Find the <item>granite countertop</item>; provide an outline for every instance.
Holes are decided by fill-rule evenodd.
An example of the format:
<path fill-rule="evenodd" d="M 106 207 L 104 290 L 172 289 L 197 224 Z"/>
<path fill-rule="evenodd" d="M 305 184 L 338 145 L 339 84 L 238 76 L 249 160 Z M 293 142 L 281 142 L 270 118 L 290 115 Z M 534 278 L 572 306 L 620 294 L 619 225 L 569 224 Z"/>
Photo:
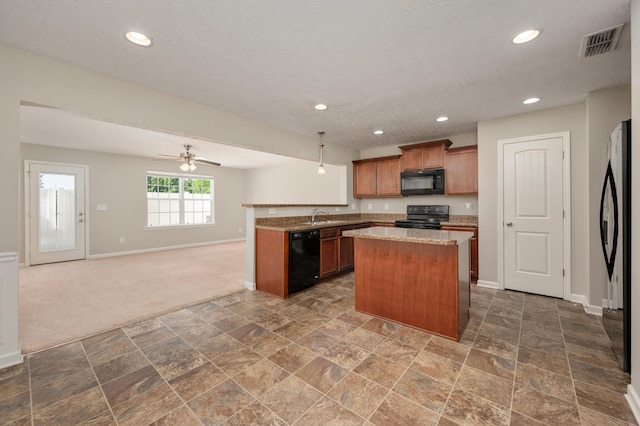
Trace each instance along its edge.
<path fill-rule="evenodd" d="M 321 220 L 314 223 L 303 222 L 295 223 L 270 224 L 264 225 L 256 225 L 255 228 L 260 229 L 271 230 L 284 232 L 305 230 L 310 229 L 317 229 L 333 227 L 339 227 L 353 225 L 370 223 L 372 220 L 357 219 L 359 220 L 327 220 L 325 221 Z"/>
<path fill-rule="evenodd" d="M 451 222 L 441 222 L 441 226 L 453 226 L 468 227 L 475 228 L 479 227 L 477 222 L 453 222 L 449 221 Z"/>
<path fill-rule="evenodd" d="M 457 245 L 472 238 L 474 233 L 459 231 L 449 231 L 422 229 L 379 227 L 372 227 L 370 228 L 352 230 L 343 232 L 343 236 L 362 238 L 386 240 L 427 244 L 440 245 Z"/>

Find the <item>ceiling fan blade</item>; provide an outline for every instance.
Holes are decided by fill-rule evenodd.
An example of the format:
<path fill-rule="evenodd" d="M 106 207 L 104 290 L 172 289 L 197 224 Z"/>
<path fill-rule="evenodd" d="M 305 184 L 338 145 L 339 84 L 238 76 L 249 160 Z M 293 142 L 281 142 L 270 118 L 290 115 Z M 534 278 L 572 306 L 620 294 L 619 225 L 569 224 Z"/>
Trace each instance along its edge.
<path fill-rule="evenodd" d="M 222 165 L 221 164 L 216 162 L 211 161 L 201 157 L 193 157 L 194 161 L 207 164 L 218 166 Z"/>
<path fill-rule="evenodd" d="M 180 156 L 171 155 L 163 154 L 158 154 L 159 156 L 164 157 L 170 157 L 167 159 L 175 159 L 177 160 L 183 158 Z"/>

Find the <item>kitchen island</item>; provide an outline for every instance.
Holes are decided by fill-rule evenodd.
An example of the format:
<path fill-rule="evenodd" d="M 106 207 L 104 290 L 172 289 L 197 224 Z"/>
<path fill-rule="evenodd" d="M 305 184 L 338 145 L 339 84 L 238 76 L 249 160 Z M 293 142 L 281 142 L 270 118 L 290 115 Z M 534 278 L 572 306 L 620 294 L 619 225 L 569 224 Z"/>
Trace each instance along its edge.
<path fill-rule="evenodd" d="M 397 228 L 374 227 L 343 232 L 345 236 L 354 237 L 355 301 L 356 310 L 394 321 L 458 341 L 469 320 L 470 292 L 469 255 L 469 240 L 474 234 L 466 232 Z"/>

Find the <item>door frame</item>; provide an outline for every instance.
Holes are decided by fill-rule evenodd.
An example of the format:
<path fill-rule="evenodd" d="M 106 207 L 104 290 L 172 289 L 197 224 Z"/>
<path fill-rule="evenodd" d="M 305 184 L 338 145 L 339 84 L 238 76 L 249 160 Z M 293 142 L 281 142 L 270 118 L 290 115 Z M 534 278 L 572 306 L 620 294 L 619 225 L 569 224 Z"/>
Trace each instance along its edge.
<path fill-rule="evenodd" d="M 75 167 L 84 169 L 84 200 L 83 211 L 85 212 L 84 219 L 85 223 L 84 242 L 84 256 L 85 260 L 89 251 L 89 226 L 90 216 L 88 213 L 89 199 L 88 183 L 89 185 L 89 169 L 87 165 L 36 160 L 24 160 L 24 167 L 23 171 L 24 181 L 24 215 L 23 219 L 24 227 L 24 262 L 25 266 L 31 266 L 31 247 L 30 200 L 30 168 L 32 164 L 39 164 L 47 166 L 64 166 Z"/>
<path fill-rule="evenodd" d="M 498 251 L 498 289 L 505 289 L 504 275 L 505 275 L 504 269 L 505 265 L 504 258 L 504 193 L 503 189 L 504 171 L 504 151 L 505 145 L 515 143 L 526 142 L 541 139 L 558 138 L 562 138 L 563 152 L 563 208 L 564 212 L 563 225 L 563 266 L 564 270 L 563 285 L 563 300 L 571 300 L 571 189 L 570 133 L 568 130 L 563 132 L 551 133 L 531 136 L 498 140 L 498 167 L 497 188 L 498 208 L 497 221 Z"/>

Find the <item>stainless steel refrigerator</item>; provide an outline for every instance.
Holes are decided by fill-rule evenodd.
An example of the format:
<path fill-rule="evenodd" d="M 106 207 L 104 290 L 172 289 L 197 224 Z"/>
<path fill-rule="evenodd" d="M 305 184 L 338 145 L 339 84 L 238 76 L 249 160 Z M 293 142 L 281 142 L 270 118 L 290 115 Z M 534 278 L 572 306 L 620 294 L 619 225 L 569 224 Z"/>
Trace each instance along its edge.
<path fill-rule="evenodd" d="M 611 134 L 608 149 L 608 163 L 603 185 L 600 209 L 600 235 L 608 279 L 607 286 L 607 298 L 603 304 L 603 325 L 622 369 L 627 372 L 631 371 L 630 358 L 631 330 L 631 215 L 631 121 L 627 120 L 619 124 Z"/>

